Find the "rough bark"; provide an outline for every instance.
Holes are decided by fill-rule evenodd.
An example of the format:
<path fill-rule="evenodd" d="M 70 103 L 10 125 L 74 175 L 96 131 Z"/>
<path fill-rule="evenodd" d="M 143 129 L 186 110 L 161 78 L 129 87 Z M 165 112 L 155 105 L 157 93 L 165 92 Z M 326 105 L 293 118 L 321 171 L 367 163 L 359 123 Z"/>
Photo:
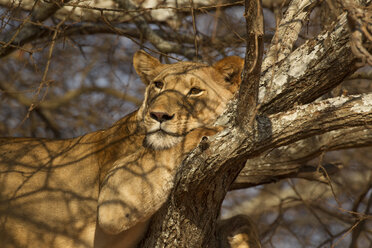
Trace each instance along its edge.
<path fill-rule="evenodd" d="M 216 233 L 216 224 L 220 207 L 229 187 L 244 166 L 243 159 L 230 154 L 239 148 L 239 141 L 234 143 L 235 149 L 224 149 L 225 153 L 218 154 L 222 148 L 221 144 L 208 148 L 209 143 L 206 139 L 204 142 L 206 146 L 202 145 L 192 154 L 180 168 L 175 180 L 176 183 L 169 200 L 159 211 L 152 220 L 147 238 L 142 243 L 143 247 L 218 247 Z M 245 1 L 246 10 L 245 15 L 249 22 L 247 46 L 247 54 L 245 62 L 245 71 L 241 88 L 239 94 L 240 101 L 234 103 L 245 101 L 242 105 L 232 105 L 231 111 L 235 114 L 230 122 L 236 124 L 231 132 L 243 138 L 242 133 L 253 132 L 253 125 L 258 92 L 258 84 L 261 67 L 263 46 L 262 41 L 263 33 L 263 19 L 261 1 Z M 240 118 L 243 113 L 246 117 Z"/>
<path fill-rule="evenodd" d="M 309 16 L 313 9 L 319 2 L 310 0 L 295 0 L 290 2 L 290 4 L 287 9 L 284 16 L 280 21 L 277 28 L 274 36 L 271 42 L 269 50 L 267 52 L 267 56 L 262 65 L 262 72 L 267 70 L 287 57 L 292 51 L 294 44 L 297 40 L 298 36 L 305 21 Z"/>
<path fill-rule="evenodd" d="M 349 41 L 350 35 L 346 15 L 342 13 L 332 29 L 321 34 L 316 38 L 305 43 L 288 55 L 289 49 L 282 48 L 278 50 L 273 49 L 276 45 L 273 38 L 269 54 L 263 62 L 263 69 L 260 84 L 259 102 L 261 107 L 259 113 L 268 114 L 288 110 L 297 104 L 301 104 L 313 101 L 339 84 L 345 77 L 358 69 L 356 55 L 353 54 Z M 231 189 L 251 186 L 274 181 L 282 178 L 297 177 L 301 171 L 301 167 L 305 165 L 307 161 L 326 151 L 371 145 L 370 130 L 364 127 L 335 131 L 302 140 L 287 146 L 272 150 L 256 158 L 248 160 L 245 168 Z M 300 23 L 289 24 L 283 21 L 275 36 L 282 41 L 286 35 L 287 25 L 300 25 Z M 306 8 L 300 9 L 295 16 L 301 15 Z M 299 32 L 299 28 L 292 27 L 295 33 Z M 274 59 L 275 56 L 283 58 L 279 61 Z M 286 20 L 288 12 L 282 20 Z M 310 5 L 310 2 L 302 3 Z"/>
<path fill-rule="evenodd" d="M 266 183 L 270 183 L 287 178 L 305 178 L 311 180 L 316 180 L 322 182 L 328 182 L 324 174 L 323 167 L 321 170 L 316 166 L 307 165 L 306 162 L 328 151 L 368 146 L 372 146 L 372 130 L 367 127 L 355 127 L 353 128 L 331 131 L 324 134 L 310 137 L 266 152 L 257 157 L 248 160 L 245 166 L 237 178 L 231 186 L 230 190 L 250 187 Z M 338 172 L 344 166 L 337 164 L 324 164 L 324 169 L 328 175 Z"/>
<path fill-rule="evenodd" d="M 264 28 L 261 1 L 245 1 L 245 11 L 247 38 L 244 70 L 242 77 L 242 81 L 239 92 L 236 119 L 237 125 L 244 129 L 250 129 L 256 114 L 256 109 L 258 97 L 259 83 L 261 69 L 263 50 L 263 44 Z"/>
<path fill-rule="evenodd" d="M 332 30 L 323 32 L 314 39 L 308 41 L 294 51 L 276 66 L 263 72 L 263 76 L 261 77 L 259 98 L 261 105 L 261 112 L 269 114 L 287 110 L 297 104 L 305 104 L 313 101 L 327 92 L 339 84 L 346 77 L 355 71 L 358 67 L 355 65 L 356 59 L 351 50 L 349 43 L 349 30 L 348 28 L 346 14 L 342 14 Z"/>
<path fill-rule="evenodd" d="M 279 27 L 275 39 L 282 44 L 285 36 L 289 35 L 288 42 L 278 49 L 274 49 L 276 42 L 274 41 L 264 62 L 265 66 L 260 74 L 262 40 L 263 32 L 258 24 L 257 11 L 252 4 L 256 1 L 247 1 L 246 18 L 251 27 L 247 26 L 247 43 L 246 64 L 242 87 L 238 98 L 220 121 L 228 126 L 226 130 L 211 140 L 204 140 L 202 145 L 190 155 L 181 167 L 176 179 L 176 185 L 169 200 L 154 218 L 148 237 L 142 244 L 146 247 L 216 247 L 215 226 L 221 203 L 228 189 L 253 186 L 289 177 L 308 177 L 321 181 L 323 174 L 319 174 L 317 168 L 307 168 L 304 163 L 325 151 L 360 146 L 371 145 L 372 132 L 370 128 L 372 117 L 372 94 L 334 98 L 305 105 L 313 101 L 337 85 L 348 75 L 357 69 L 355 57 L 349 44 L 349 33 L 346 15 L 342 14 L 332 29 L 307 42 L 290 54 L 302 26 L 302 22 L 309 15 L 314 4 L 309 1 L 303 1 L 300 10 L 294 13 L 290 7 Z M 140 32 L 134 29 L 122 30 L 110 26 L 110 19 L 104 29 L 110 32 L 141 36 L 145 34 L 147 39 L 162 52 L 178 51 L 183 48 L 175 47 L 150 29 L 146 19 L 132 15 Z M 26 23 L 19 26 L 16 32 L 23 30 L 30 25 L 31 35 L 21 36 L 15 34 L 2 48 L 5 55 L 11 49 L 28 41 L 31 37 L 35 37 L 35 29 L 41 30 L 37 25 Z M 51 8 L 42 17 L 35 15 L 33 21 L 42 21 L 56 10 Z M 85 27 L 85 31 L 99 32 L 100 26 Z M 258 80 L 261 73 L 259 98 L 260 108 L 257 109 Z M 41 102 L 40 107 L 53 108 L 51 102 Z M 283 24 L 296 17 L 299 21 L 287 26 Z M 243 165 L 246 165 L 233 184 L 232 183 Z M 28 106 L 28 100 L 16 99 Z M 325 165 L 325 169 L 332 170 L 336 167 Z M 194 56 L 194 51 L 190 50 L 190 57 Z M 292 1 L 292 5 L 302 1 Z M 294 30 L 289 34 L 288 29 Z"/>
<path fill-rule="evenodd" d="M 222 132 L 210 141 L 206 141 L 185 160 L 176 178 L 176 185 L 168 201 L 156 215 L 151 226 L 149 236 L 146 240 L 145 247 L 160 247 L 169 245 L 174 246 L 181 246 L 187 243 L 194 247 L 214 247 L 212 227 L 214 223 L 213 219 L 217 218 L 216 205 L 222 203 L 220 197 L 223 197 L 232 181 L 230 177 L 236 172 L 236 168 L 251 157 L 257 156 L 266 150 L 291 143 L 310 136 L 324 133 L 328 131 L 357 126 L 363 126 L 372 124 L 372 94 L 335 98 L 297 107 L 287 112 L 270 115 L 263 121 L 257 123 L 254 131 L 260 133 L 253 139 L 248 139 L 239 127 L 232 127 Z M 209 147 L 209 148 L 203 151 L 202 147 Z"/>
<path fill-rule="evenodd" d="M 187 245 L 193 247 L 215 247 L 214 228 L 219 208 L 226 191 L 242 164 L 274 148 L 285 146 L 310 137 L 323 134 L 335 130 L 339 130 L 343 133 L 353 127 L 365 128 L 372 123 L 372 94 L 334 98 L 298 106 L 294 105 L 311 102 L 341 82 L 344 77 L 356 69 L 354 65 L 355 59 L 347 45 L 347 32 L 345 16 L 340 16 L 340 22 L 332 31 L 320 35 L 317 39 L 307 42 L 284 60 L 274 75 L 291 78 L 293 81 L 286 79 L 278 84 L 278 79 L 273 79 L 277 86 L 272 88 L 268 87 L 266 94 L 279 101 L 260 101 L 265 104 L 254 114 L 250 112 L 247 116 L 257 116 L 253 120 L 254 126 L 250 129 L 242 129 L 231 124 L 236 108 L 239 113 L 239 101 L 235 101 L 220 122 L 231 125 L 215 137 L 205 141 L 184 162 L 175 180 L 176 184 L 169 200 L 155 216 L 150 227 L 148 237 L 143 243 L 144 247 L 170 247 Z M 268 179 L 261 176 L 261 183 Z M 262 77 L 273 75 L 266 72 Z M 251 110 L 255 108 L 251 106 L 245 109 Z M 339 69 L 345 69 L 340 74 Z M 253 166 L 249 165 L 253 171 Z"/>

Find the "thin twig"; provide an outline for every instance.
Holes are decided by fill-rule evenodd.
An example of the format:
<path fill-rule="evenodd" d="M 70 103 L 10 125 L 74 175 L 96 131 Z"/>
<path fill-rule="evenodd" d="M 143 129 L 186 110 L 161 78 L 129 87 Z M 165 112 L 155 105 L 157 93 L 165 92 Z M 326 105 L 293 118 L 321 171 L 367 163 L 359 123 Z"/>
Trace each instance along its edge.
<path fill-rule="evenodd" d="M 190 4 L 191 13 L 192 19 L 193 28 L 194 36 L 194 41 L 195 53 L 195 57 L 198 58 L 198 50 L 197 35 L 196 20 L 194 10 L 194 5 L 193 0 L 189 0 Z"/>

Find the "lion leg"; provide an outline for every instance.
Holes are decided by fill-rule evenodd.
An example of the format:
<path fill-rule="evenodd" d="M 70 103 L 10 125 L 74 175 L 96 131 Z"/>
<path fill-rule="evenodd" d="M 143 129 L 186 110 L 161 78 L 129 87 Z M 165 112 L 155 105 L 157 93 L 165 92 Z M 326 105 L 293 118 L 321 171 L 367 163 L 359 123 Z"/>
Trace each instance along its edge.
<path fill-rule="evenodd" d="M 177 145 L 183 149 L 179 152 L 182 154 L 186 154 L 188 153 L 198 146 L 201 141 L 202 141 L 203 137 L 207 137 L 212 136 L 225 129 L 224 128 L 223 126 L 217 126 L 215 127 L 208 127 L 198 128 L 192 131 L 186 135 L 184 140 L 181 144 Z"/>

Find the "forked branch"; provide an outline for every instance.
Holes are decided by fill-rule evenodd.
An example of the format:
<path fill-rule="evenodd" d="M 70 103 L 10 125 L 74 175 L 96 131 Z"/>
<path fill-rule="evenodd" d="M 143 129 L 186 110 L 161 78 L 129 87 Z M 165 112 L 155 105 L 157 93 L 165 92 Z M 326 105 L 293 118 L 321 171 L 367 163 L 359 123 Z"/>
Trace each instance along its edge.
<path fill-rule="evenodd" d="M 170 244 L 175 247 L 218 247 L 215 235 L 216 222 L 219 215 L 220 207 L 230 185 L 243 167 L 245 163 L 239 163 L 231 153 L 225 157 L 226 152 L 234 152 L 241 142 L 232 139 L 233 147 L 225 148 L 225 153 L 219 153 L 218 148 L 224 140 L 223 136 L 219 142 L 213 143 L 205 142 L 206 146 L 200 146 L 186 159 L 176 175 L 174 188 L 169 199 L 152 219 L 147 237 L 143 242 L 143 247 L 163 247 Z M 246 15 L 248 26 L 247 52 L 243 82 L 239 94 L 238 106 L 232 107 L 231 110 L 237 121 L 239 127 L 235 126 L 239 131 L 233 133 L 241 138 L 246 138 L 247 133 L 237 134 L 250 124 L 248 130 L 252 130 L 253 126 L 257 99 L 259 77 L 260 77 L 263 43 L 263 20 L 261 3 L 259 0 L 251 1 L 246 0 Z M 208 156 L 212 156 L 210 161 Z M 212 147 L 206 149 L 210 145 Z"/>

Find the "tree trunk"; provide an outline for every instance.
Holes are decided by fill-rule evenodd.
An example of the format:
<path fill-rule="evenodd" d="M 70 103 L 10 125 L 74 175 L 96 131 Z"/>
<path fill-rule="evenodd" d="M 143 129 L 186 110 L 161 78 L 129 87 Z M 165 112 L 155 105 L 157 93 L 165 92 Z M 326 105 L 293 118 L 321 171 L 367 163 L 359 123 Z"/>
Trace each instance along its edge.
<path fill-rule="evenodd" d="M 254 171 L 257 164 L 248 162 L 257 160 L 259 155 L 276 148 L 281 147 L 312 136 L 321 135 L 330 131 L 340 129 L 346 132 L 354 127 L 361 127 L 372 123 L 372 94 L 334 98 L 295 107 L 298 103 L 303 104 L 311 102 L 340 83 L 345 76 L 356 70 L 354 56 L 345 56 L 352 54 L 347 43 L 346 17 L 342 15 L 332 31 L 320 35 L 319 39 L 307 42 L 280 62 L 280 67 L 274 64 L 263 72 L 263 79 L 260 90 L 265 89 L 265 98 L 259 98 L 259 109 L 256 104 L 258 88 L 257 84 L 260 74 L 261 60 L 260 31 L 257 24 L 254 34 L 249 36 L 247 43 L 246 62 L 243 82 L 238 99 L 233 102 L 227 112 L 217 123 L 228 125 L 225 130 L 209 140 L 205 139 L 202 144 L 184 161 L 175 179 L 175 186 L 167 202 L 152 220 L 147 237 L 142 243 L 142 247 L 217 247 L 216 226 L 222 202 L 227 190 L 236 178 L 248 159 L 245 171 L 250 170 Z M 295 175 L 321 178 L 321 175 L 298 170 L 303 164 L 297 164 Z M 259 5 L 255 5 L 250 1 L 246 1 L 246 13 L 262 13 L 250 11 Z M 270 181 L 262 175 L 268 173 L 262 170 L 262 174 L 252 185 L 264 183 Z M 294 169 L 288 166 L 281 175 L 291 177 Z M 335 40 L 331 43 L 326 41 L 328 36 Z M 260 18 L 251 16 L 250 20 L 260 20 Z M 275 179 L 275 172 L 268 175 Z M 335 72 L 343 68 L 342 73 Z M 274 168 L 274 162 L 270 168 Z"/>

